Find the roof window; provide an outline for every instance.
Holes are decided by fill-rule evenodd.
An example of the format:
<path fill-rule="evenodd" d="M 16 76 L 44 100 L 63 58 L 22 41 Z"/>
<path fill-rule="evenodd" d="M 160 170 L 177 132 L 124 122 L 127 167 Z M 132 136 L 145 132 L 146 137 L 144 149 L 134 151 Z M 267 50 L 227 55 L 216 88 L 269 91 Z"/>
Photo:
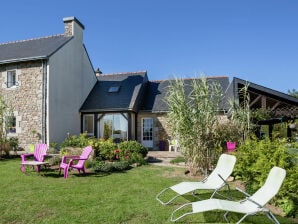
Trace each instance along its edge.
<path fill-rule="evenodd" d="M 109 86 L 108 92 L 111 93 L 115 93 L 119 92 L 120 86 L 111 86 L 110 88 Z"/>

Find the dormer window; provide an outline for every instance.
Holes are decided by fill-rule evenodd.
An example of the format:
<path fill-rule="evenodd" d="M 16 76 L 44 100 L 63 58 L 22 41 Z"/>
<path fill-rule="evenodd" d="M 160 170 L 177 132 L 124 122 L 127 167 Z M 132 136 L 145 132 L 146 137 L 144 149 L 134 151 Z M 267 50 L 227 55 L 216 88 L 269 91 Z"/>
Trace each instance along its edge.
<path fill-rule="evenodd" d="M 115 93 L 119 92 L 120 86 L 111 86 L 110 88 L 109 86 L 108 92 L 111 93 Z"/>
<path fill-rule="evenodd" d="M 7 81 L 6 85 L 7 83 L 7 88 L 10 88 L 17 85 L 16 76 L 16 70 L 9 70 L 11 71 L 7 71 Z"/>

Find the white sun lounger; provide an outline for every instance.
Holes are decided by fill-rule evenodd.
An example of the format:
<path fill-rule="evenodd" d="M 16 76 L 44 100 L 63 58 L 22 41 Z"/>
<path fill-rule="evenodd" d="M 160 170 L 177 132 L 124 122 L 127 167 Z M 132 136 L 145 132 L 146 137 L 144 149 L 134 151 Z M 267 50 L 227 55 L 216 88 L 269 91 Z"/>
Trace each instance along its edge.
<path fill-rule="evenodd" d="M 216 199 L 209 199 L 185 204 L 181 206 L 172 212 L 170 220 L 174 222 L 186 216 L 191 214 L 209 211 L 214 210 L 220 210 L 227 211 L 224 216 L 225 219 L 228 223 L 227 214 L 230 212 L 241 213 L 245 215 L 236 223 L 241 223 L 246 217 L 250 215 L 254 215 L 260 212 L 264 212 L 270 220 L 277 224 L 279 224 L 278 220 L 275 217 L 268 208 L 264 207 L 278 192 L 284 180 L 287 172 L 283 169 L 278 167 L 273 167 L 270 172 L 268 176 L 264 185 L 256 192 L 252 196 L 236 188 L 247 196 L 244 200 L 236 202 L 237 201 L 232 201 Z M 188 212 L 182 212 L 186 210 L 192 210 Z M 176 213 L 181 214 L 177 217 Z M 189 209 L 186 208 L 189 207 Z"/>
<path fill-rule="evenodd" d="M 219 194 L 218 191 L 225 186 L 229 187 L 226 181 L 231 174 L 233 170 L 236 160 L 236 156 L 226 154 L 222 154 L 219 159 L 216 167 L 209 176 L 202 180 L 197 182 L 183 182 L 164 189 L 155 197 L 161 204 L 165 205 L 170 203 L 178 197 L 187 193 L 193 192 L 194 196 L 196 190 L 213 190 L 211 197 L 212 198 L 216 193 Z M 170 189 L 178 194 L 172 198 L 168 201 L 162 200 L 162 196 L 164 198 L 166 194 L 163 194 Z"/>

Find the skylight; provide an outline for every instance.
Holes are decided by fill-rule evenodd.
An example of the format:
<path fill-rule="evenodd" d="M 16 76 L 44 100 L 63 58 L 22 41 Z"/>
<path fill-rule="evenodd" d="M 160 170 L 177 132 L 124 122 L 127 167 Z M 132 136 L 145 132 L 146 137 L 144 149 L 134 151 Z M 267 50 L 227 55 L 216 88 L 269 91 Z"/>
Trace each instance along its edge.
<path fill-rule="evenodd" d="M 119 92 L 120 86 L 111 86 L 110 88 L 109 86 L 108 92 L 110 93 L 114 93 Z"/>

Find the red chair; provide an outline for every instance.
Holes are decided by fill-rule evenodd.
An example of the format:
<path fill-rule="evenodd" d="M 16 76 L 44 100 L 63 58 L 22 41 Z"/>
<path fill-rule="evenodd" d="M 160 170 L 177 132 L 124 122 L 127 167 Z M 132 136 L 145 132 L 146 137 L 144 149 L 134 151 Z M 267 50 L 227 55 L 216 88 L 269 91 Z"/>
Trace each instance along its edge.
<path fill-rule="evenodd" d="M 83 151 L 81 155 L 79 156 L 63 156 L 62 159 L 59 169 L 59 176 L 61 173 L 62 168 L 64 171 L 64 178 L 67 178 L 68 176 L 69 169 L 72 168 L 76 169 L 80 172 L 81 170 L 85 175 L 85 170 L 84 166 L 85 162 L 89 157 L 92 151 L 92 147 L 91 146 L 87 146 Z M 77 163 L 74 162 L 77 161 Z"/>

